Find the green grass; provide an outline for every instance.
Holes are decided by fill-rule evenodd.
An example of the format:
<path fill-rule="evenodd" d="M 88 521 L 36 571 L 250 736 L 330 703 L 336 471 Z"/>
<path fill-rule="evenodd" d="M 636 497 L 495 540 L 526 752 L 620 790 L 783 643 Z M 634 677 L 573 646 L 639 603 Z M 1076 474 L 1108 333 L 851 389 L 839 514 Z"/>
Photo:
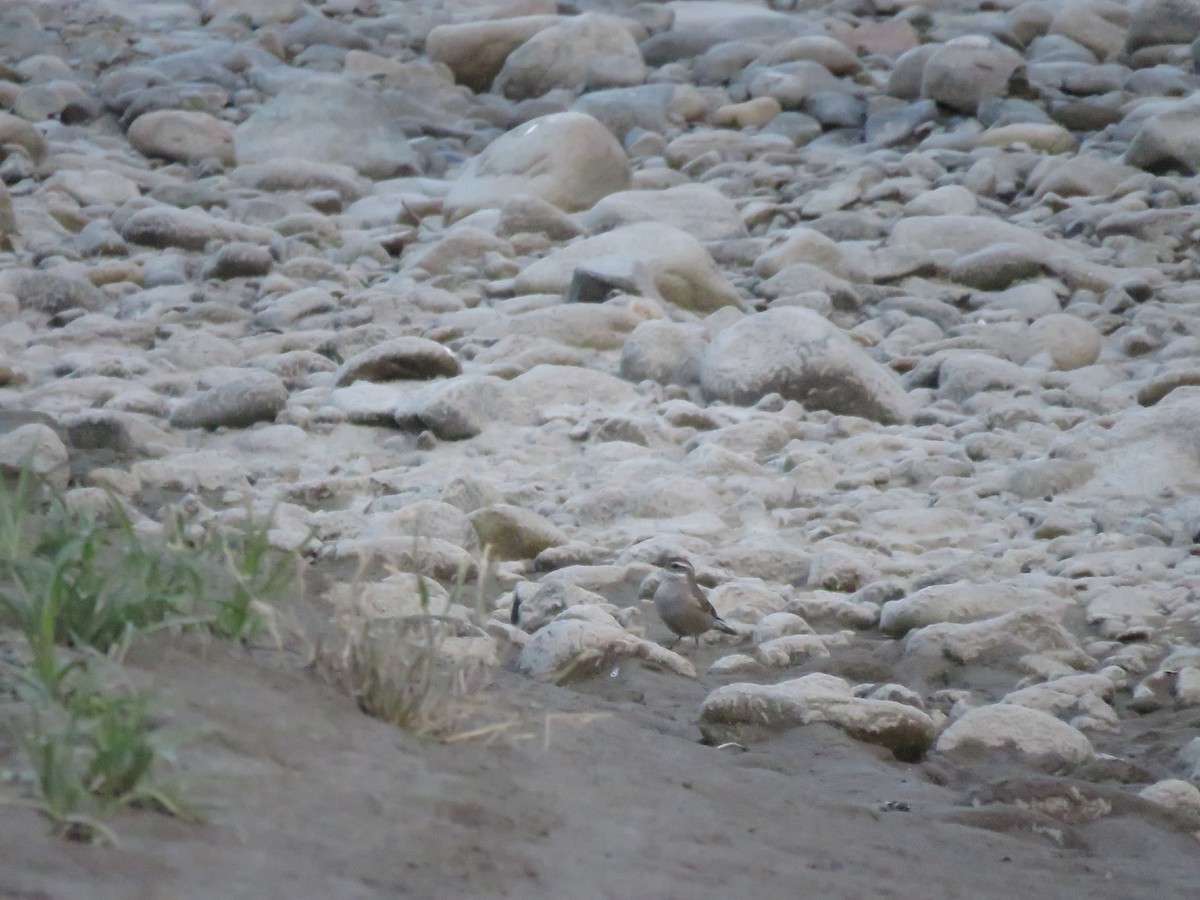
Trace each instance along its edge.
<path fill-rule="evenodd" d="M 163 527 L 142 533 L 115 497 L 101 516 L 75 514 L 37 480 L 24 475 L 0 489 L 0 624 L 17 629 L 27 645 L 23 664 L 6 666 L 27 714 L 13 717 L 14 743 L 23 748 L 31 769 L 25 779 L 37 797 L 31 802 L 45 813 L 56 833 L 77 839 L 114 841 L 116 835 L 101 821 L 124 808 L 146 806 L 177 816 L 188 812 L 161 771 L 172 761 L 178 736 L 156 726 L 149 695 L 114 687 L 98 673 L 111 670 L 136 638 L 166 627 L 247 642 L 273 623 L 271 601 L 279 599 L 298 577 L 294 558 L 273 552 L 268 540 L 269 522 L 247 518 L 239 527 L 224 531 L 189 528 L 176 514 L 168 514 Z"/>

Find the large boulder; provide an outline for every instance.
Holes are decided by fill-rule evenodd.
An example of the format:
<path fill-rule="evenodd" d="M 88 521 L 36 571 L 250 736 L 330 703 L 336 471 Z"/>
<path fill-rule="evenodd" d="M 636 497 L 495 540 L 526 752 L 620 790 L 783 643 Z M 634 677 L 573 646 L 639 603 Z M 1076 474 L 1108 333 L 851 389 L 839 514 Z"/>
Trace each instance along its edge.
<path fill-rule="evenodd" d="M 646 76 L 645 63 L 629 29 L 617 18 L 600 14 L 584 13 L 564 20 L 538 32 L 509 55 L 495 80 L 495 90 L 514 100 L 539 97 L 557 88 L 582 91 L 640 84 Z"/>
<path fill-rule="evenodd" d="M 479 93 L 487 91 L 511 53 L 538 33 L 557 23 L 560 18 L 556 15 L 534 15 L 436 26 L 427 36 L 425 48 L 429 57 L 448 66 L 454 74 L 456 81 Z"/>
<path fill-rule="evenodd" d="M 574 112 L 562 112 L 534 119 L 501 136 L 467 164 L 445 198 L 444 211 L 450 222 L 482 209 L 499 208 L 511 197 L 522 194 L 536 196 L 570 212 L 587 209 L 608 194 L 625 189 L 630 181 L 629 161 L 619 143 L 603 125 L 591 116 Z"/>
<path fill-rule="evenodd" d="M 707 696 L 700 708 L 700 729 L 708 742 L 756 740 L 793 728 L 816 723 L 832 724 L 856 739 L 887 747 L 900 759 L 914 759 L 926 751 L 933 742 L 936 726 L 927 714 L 911 705 L 895 701 L 859 698 L 846 680 L 823 673 L 813 673 L 803 677 L 771 685 L 736 683 L 718 688 Z"/>
<path fill-rule="evenodd" d="M 682 308 L 703 313 L 738 304 L 737 293 L 705 249 L 693 236 L 669 225 L 651 222 L 627 225 L 565 247 L 530 265 L 516 277 L 515 288 L 521 294 L 564 293 L 569 287 L 578 267 L 604 261 L 606 271 L 627 272 L 631 281 L 643 282 L 648 280 L 664 300 Z"/>
<path fill-rule="evenodd" d="M 890 423 L 908 421 L 915 406 L 893 374 L 872 359 L 838 329 L 815 312 L 797 307 L 781 307 L 749 316 L 719 332 L 702 355 L 700 384 L 707 398 L 749 406 L 773 391 L 813 408 Z"/>
<path fill-rule="evenodd" d="M 1044 771 L 1055 772 L 1072 769 L 1092 759 L 1095 752 L 1088 738 L 1075 728 L 1046 712 L 1013 704 L 999 703 L 970 710 L 942 733 L 935 746 L 935 751 L 952 759 L 971 759 L 983 754 L 999 752 L 1014 756 L 1021 761 Z"/>
<path fill-rule="evenodd" d="M 1153 172 L 1176 170 L 1189 174 L 1200 172 L 1200 93 L 1192 96 L 1161 111 L 1149 115 L 1130 143 L 1125 155 L 1125 163 Z"/>
<path fill-rule="evenodd" d="M 924 64 L 921 85 L 921 97 L 935 101 L 956 111 L 973 115 L 985 99 L 1007 96 L 1010 92 L 1010 84 L 1023 77 L 1023 60 L 1019 54 L 989 37 L 981 35 L 968 35 L 952 39 L 932 53 Z"/>

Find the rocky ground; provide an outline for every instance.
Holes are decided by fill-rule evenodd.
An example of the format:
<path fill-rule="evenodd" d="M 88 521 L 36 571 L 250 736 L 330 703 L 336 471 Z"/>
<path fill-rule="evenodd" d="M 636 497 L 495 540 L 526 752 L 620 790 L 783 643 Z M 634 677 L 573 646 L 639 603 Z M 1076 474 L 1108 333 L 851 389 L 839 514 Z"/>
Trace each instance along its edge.
<path fill-rule="evenodd" d="M 847 0 L 819 3 L 595 0 L 165 0 L 154 2 L 0 0 L 0 468 L 32 463 L 80 510 L 115 494 L 149 532 L 173 503 L 206 527 L 274 513 L 273 543 L 308 559 L 310 592 L 291 609 L 295 640 L 249 651 L 148 640 L 127 661 L 182 720 L 208 729 L 182 760 L 213 807 L 202 824 L 124 815 L 119 849 L 61 842 L 24 809 L 0 819 L 0 894 L 24 897 L 238 896 L 859 897 L 1193 897 L 1200 870 L 1200 557 L 1200 290 L 1195 286 L 1200 228 L 1200 3 L 1195 0 Z M 481 736 L 443 744 L 374 721 L 306 669 L 305 643 L 349 617 L 396 618 L 418 611 L 418 573 L 450 616 L 478 623 L 441 646 L 459 665 L 484 660 L 489 682 L 470 699 Z M 648 600 L 671 553 L 690 557 L 720 614 L 738 631 L 672 650 Z M 480 584 L 483 613 L 453 589 L 459 573 Z"/>

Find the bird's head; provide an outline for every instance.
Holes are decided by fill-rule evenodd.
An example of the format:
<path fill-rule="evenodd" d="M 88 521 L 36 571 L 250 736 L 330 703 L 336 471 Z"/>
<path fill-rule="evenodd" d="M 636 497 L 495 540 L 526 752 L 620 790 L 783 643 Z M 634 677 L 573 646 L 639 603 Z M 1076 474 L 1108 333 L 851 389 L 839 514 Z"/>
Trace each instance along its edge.
<path fill-rule="evenodd" d="M 693 565 L 685 558 L 676 556 L 668 558 L 662 565 L 670 574 L 691 579 L 695 577 L 695 571 Z"/>

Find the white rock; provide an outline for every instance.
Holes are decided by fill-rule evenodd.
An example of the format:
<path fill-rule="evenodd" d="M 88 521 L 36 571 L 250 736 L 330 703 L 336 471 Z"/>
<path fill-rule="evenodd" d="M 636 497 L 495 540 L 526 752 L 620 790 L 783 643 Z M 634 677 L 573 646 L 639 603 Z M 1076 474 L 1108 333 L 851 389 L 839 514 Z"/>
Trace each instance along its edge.
<path fill-rule="evenodd" d="M 1035 609 L 1060 612 L 1069 608 L 1073 602 L 1046 590 L 1007 583 L 979 584 L 961 581 L 950 584 L 931 585 L 903 598 L 883 603 L 880 615 L 880 629 L 886 634 L 899 637 L 912 629 L 939 623 L 967 623 L 1022 609 Z"/>
<path fill-rule="evenodd" d="M 738 304 L 738 297 L 733 287 L 705 249 L 695 238 L 681 230 L 665 224 L 644 222 L 624 226 L 561 248 L 524 269 L 515 279 L 515 290 L 521 294 L 551 293 L 562 294 L 567 291 L 577 266 L 608 258 L 620 259 L 630 268 L 636 265 L 643 267 L 661 298 L 684 309 L 703 313 Z"/>
<path fill-rule="evenodd" d="M 592 608 L 587 618 L 579 618 L 568 611 L 537 631 L 521 651 L 517 664 L 519 670 L 536 677 L 576 678 L 607 671 L 622 659 L 634 657 L 686 677 L 697 677 L 694 667 L 688 660 L 652 642 L 635 637 L 620 626 L 616 619 Z"/>
<path fill-rule="evenodd" d="M 1085 735 L 1046 712 L 1010 704 L 995 704 L 971 710 L 953 723 L 940 735 L 934 747 L 935 752 L 951 757 L 969 757 L 981 751 L 999 750 L 1013 753 L 1025 763 L 1046 771 L 1059 771 L 1076 767 L 1092 759 L 1095 754 L 1092 745 Z"/>
<path fill-rule="evenodd" d="M 806 724 L 827 723 L 842 729 L 854 738 L 887 747 L 900 758 L 914 758 L 924 752 L 933 741 L 934 723 L 925 713 L 906 704 L 882 700 L 867 700 L 856 697 L 850 685 L 842 679 L 821 673 L 812 674 L 773 685 L 738 683 L 719 688 L 708 695 L 700 707 L 700 728 L 706 739 L 712 742 L 731 740 L 751 740 Z"/>
<path fill-rule="evenodd" d="M 1139 792 L 1140 797 L 1169 808 L 1200 812 L 1200 789 L 1189 782 L 1178 779 L 1164 779 L 1146 787 Z"/>
<path fill-rule="evenodd" d="M 928 658 L 947 659 L 968 664 L 985 658 L 1013 663 L 1026 654 L 1051 654 L 1067 664 L 1081 668 L 1089 667 L 1094 662 L 1083 649 L 1078 640 L 1060 622 L 1061 613 L 1037 608 L 1026 608 L 985 620 L 963 624 L 949 623 L 929 625 L 910 632 L 904 642 L 904 653 Z"/>
<path fill-rule="evenodd" d="M 784 398 L 797 400 L 809 407 L 891 423 L 908 421 L 915 407 L 893 374 L 871 359 L 866 353 L 821 316 L 807 309 L 784 307 L 750 315 L 719 332 L 705 350 L 701 365 L 701 386 L 707 398 L 750 406 L 769 393 L 780 393 Z"/>
<path fill-rule="evenodd" d="M 629 163 L 624 151 L 610 132 L 593 117 L 578 112 L 563 112 L 536 118 L 521 125 L 492 142 L 483 152 L 469 161 L 445 198 L 444 207 L 448 221 L 454 221 L 482 209 L 498 209 L 512 196 L 522 194 L 535 196 L 567 211 L 587 209 L 604 196 L 627 187 L 630 179 Z"/>

